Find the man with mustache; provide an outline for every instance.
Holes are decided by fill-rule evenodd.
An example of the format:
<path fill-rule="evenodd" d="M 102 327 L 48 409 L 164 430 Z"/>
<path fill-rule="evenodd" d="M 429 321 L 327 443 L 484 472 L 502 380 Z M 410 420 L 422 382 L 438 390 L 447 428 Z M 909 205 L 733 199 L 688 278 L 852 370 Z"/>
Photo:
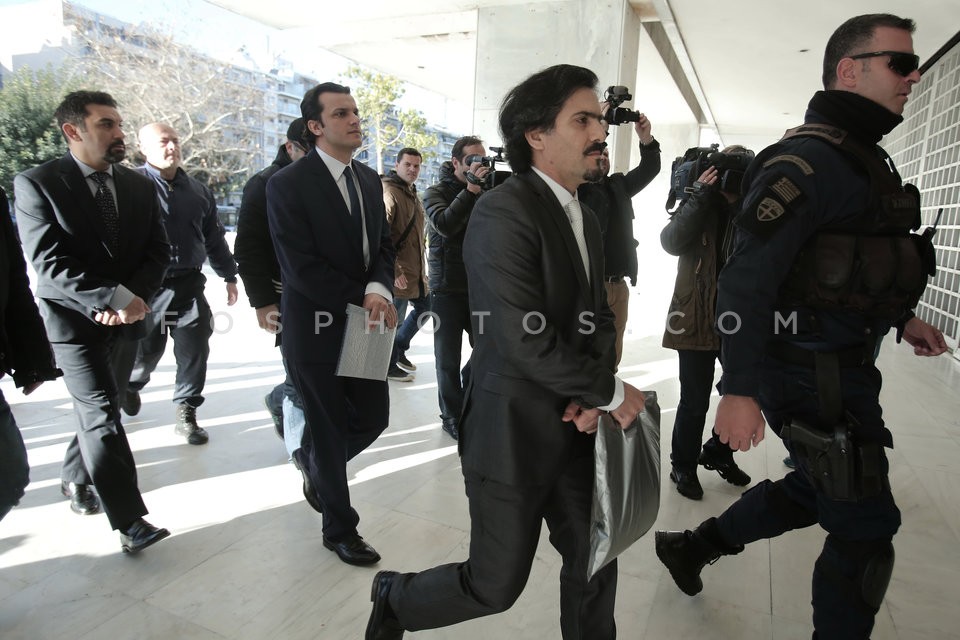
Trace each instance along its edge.
<path fill-rule="evenodd" d="M 604 148 L 601 163 L 602 176 L 599 180 L 582 185 L 578 188 L 578 196 L 596 215 L 600 224 L 604 247 L 604 282 L 608 303 L 614 315 L 617 337 L 616 344 L 617 366 L 622 358 L 623 341 L 629 310 L 629 288 L 624 279 L 629 278 L 633 287 L 637 285 L 638 266 L 633 228 L 634 213 L 631 199 L 651 182 L 660 171 L 660 145 L 651 133 L 651 123 L 644 114 L 640 114 L 633 126 L 638 137 L 641 159 L 639 165 L 625 174 L 619 172 L 609 176 L 610 164 L 608 150 Z"/>
<path fill-rule="evenodd" d="M 362 142 L 361 119 L 349 88 L 329 81 L 307 91 L 300 105 L 310 152 L 302 159 L 281 169 L 267 183 L 267 216 L 282 276 L 281 316 L 283 325 L 281 346 L 289 374 L 301 400 L 307 427 L 295 458 L 304 476 L 303 492 L 309 505 L 323 515 L 323 544 L 347 564 L 366 565 L 378 562 L 381 556 L 358 533 L 359 516 L 351 504 L 346 471 L 347 462 L 374 442 L 388 424 L 389 404 L 387 381 L 336 376 L 337 363 L 344 340 L 347 304 L 361 306 L 368 311 L 372 332 L 380 322 L 395 328 L 398 318 L 392 297 L 395 253 L 385 212 L 381 179 L 376 172 L 351 158 Z"/>
<path fill-rule="evenodd" d="M 54 354 L 74 403 L 78 424 L 76 437 L 69 443 L 61 472 L 61 491 L 71 499 L 71 510 L 84 516 L 98 512 L 101 502 L 112 528 L 120 531 L 123 552 L 136 552 L 169 535 L 167 530 L 154 527 L 142 518 L 147 512 L 138 487 L 135 463 L 120 420 L 117 380 L 127 381 L 132 363 L 130 346 L 143 335 L 144 317 L 150 310 L 146 303 L 159 287 L 170 258 L 170 247 L 160 219 L 159 208 L 151 181 L 120 165 L 126 152 L 121 117 L 110 94 L 81 90 L 67 95 L 54 114 L 70 150 L 66 155 L 19 174 L 14 181 L 18 227 L 26 254 L 37 272 L 37 296 Z"/>
<path fill-rule="evenodd" d="M 777 482 L 766 480 L 753 487 L 721 515 L 707 520 L 692 531 L 656 533 L 656 552 L 684 594 L 694 595 L 704 588 L 699 571 L 722 556 L 738 554 L 749 543 L 817 524 L 828 533 L 813 570 L 812 591 L 814 638 L 868 639 L 894 568 L 893 538 L 902 520 L 891 491 L 885 448 L 893 446 L 892 434 L 884 424 L 880 403 L 881 376 L 874 363 L 876 340 L 891 328 L 921 356 L 937 356 L 947 349 L 941 332 L 912 314 L 935 262 L 932 245 L 909 232 L 921 224 L 919 194 L 913 185 L 905 185 L 878 141 L 898 125 L 911 88 L 921 79 L 912 40 L 914 21 L 887 14 L 855 16 L 841 25 L 828 40 L 823 60 L 823 90 L 814 94 L 803 123 L 756 157 L 744 179 L 742 206 L 735 220 L 734 249 L 719 277 L 717 310 L 723 368 L 715 428 L 721 442 L 744 452 L 764 439 L 764 417 L 797 461 L 796 469 Z"/>
<path fill-rule="evenodd" d="M 560 626 L 563 639 L 615 639 L 614 609 L 618 566 L 614 560 L 588 580 L 595 433 L 600 410 L 609 410 L 622 427 L 628 426 L 643 408 L 643 394 L 615 376 L 614 326 L 604 290 L 602 241 L 596 217 L 577 201 L 577 186 L 601 176 L 599 165 L 606 133 L 596 93 L 597 75 L 583 67 L 556 65 L 535 74 L 508 92 L 500 111 L 500 128 L 514 176 L 477 200 L 463 241 L 475 340 L 471 361 L 473 370 L 466 393 L 459 443 L 471 519 L 469 559 L 415 573 L 379 572 L 373 581 L 373 609 L 365 635 L 367 640 L 397 640 L 408 630 L 436 628 L 507 610 L 523 592 L 545 521 L 550 531 L 550 541 L 564 559 L 560 574 Z"/>
<path fill-rule="evenodd" d="M 208 187 L 183 171 L 179 134 L 165 123 L 153 123 L 140 128 L 138 142 L 147 162 L 138 170 L 153 181 L 172 250 L 171 261 L 161 288 L 150 302 L 151 312 L 145 319 L 147 334 L 140 342 L 134 367 L 123 401 L 124 412 L 134 416 L 140 409 L 139 392 L 145 387 L 164 353 L 168 332 L 175 344 L 174 351 L 177 367 L 173 398 L 176 420 L 173 431 L 192 445 L 206 444 L 208 433 L 196 423 L 196 409 L 202 404 L 209 352 L 209 339 L 213 331 L 211 310 L 204 294 L 205 277 L 200 270 L 208 258 L 212 268 L 226 283 L 227 305 L 233 305 L 237 299 L 237 265 L 225 240 L 225 230 L 218 217 L 215 197 Z"/>

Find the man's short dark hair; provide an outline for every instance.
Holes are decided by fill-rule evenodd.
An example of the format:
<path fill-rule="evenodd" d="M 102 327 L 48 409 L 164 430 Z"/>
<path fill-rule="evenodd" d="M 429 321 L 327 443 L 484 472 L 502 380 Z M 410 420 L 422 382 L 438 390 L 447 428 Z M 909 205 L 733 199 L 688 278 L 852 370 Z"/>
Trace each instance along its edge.
<path fill-rule="evenodd" d="M 117 103 L 110 94 L 98 91 L 79 90 L 66 95 L 55 111 L 54 116 L 65 139 L 69 140 L 63 130 L 64 123 L 70 123 L 80 129 L 85 130 L 84 120 L 89 114 L 86 106 L 92 104 L 117 108 Z"/>
<path fill-rule="evenodd" d="M 453 146 L 451 156 L 457 160 L 462 162 L 465 154 L 464 149 L 469 146 L 479 145 L 483 146 L 483 143 L 481 139 L 475 136 L 463 136 L 456 141 Z"/>
<path fill-rule="evenodd" d="M 838 27 L 831 36 L 826 46 L 823 61 L 822 81 L 825 89 L 832 87 L 834 83 L 837 66 L 842 59 L 857 53 L 867 53 L 862 50 L 873 37 L 877 27 L 887 27 L 904 30 L 913 33 L 915 29 L 915 22 L 911 19 L 903 18 L 890 14 L 882 13 L 856 16 L 848 20 Z"/>
<path fill-rule="evenodd" d="M 529 131 L 534 130 L 549 131 L 553 129 L 557 117 L 567 99 L 576 91 L 583 88 L 596 89 L 598 78 L 590 69 L 572 65 L 562 64 L 550 67 L 531 76 L 510 90 L 504 99 L 500 109 L 499 124 L 507 158 L 514 172 L 520 173 L 530 169 L 532 162 L 532 151 L 524 135 Z"/>
<path fill-rule="evenodd" d="M 307 124 L 310 120 L 318 121 L 323 126 L 322 116 L 323 106 L 320 100 L 321 93 L 331 93 L 350 94 L 350 88 L 346 86 L 331 82 L 326 82 L 317 85 L 307 91 L 302 100 L 300 105 L 301 113 L 304 123 L 304 141 L 312 145 L 316 137 L 310 130 Z"/>
<path fill-rule="evenodd" d="M 405 147 L 398 152 L 396 158 L 396 165 L 400 163 L 404 155 L 409 155 L 419 157 L 422 159 L 422 154 L 416 149 L 408 147 Z"/>

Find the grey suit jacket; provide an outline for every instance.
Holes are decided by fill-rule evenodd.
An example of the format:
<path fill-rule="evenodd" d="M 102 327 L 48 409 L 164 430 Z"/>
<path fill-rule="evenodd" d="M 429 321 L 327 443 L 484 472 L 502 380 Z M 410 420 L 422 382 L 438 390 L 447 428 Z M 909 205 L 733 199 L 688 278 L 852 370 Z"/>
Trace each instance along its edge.
<path fill-rule="evenodd" d="M 591 455 L 594 439 L 560 418 L 570 400 L 586 407 L 606 406 L 614 396 L 615 331 L 603 284 L 603 253 L 599 224 L 591 211 L 584 207 L 584 232 L 591 263 L 589 284 L 571 225 L 557 199 L 543 180 L 532 171 L 514 176 L 478 199 L 465 234 L 464 251 L 475 340 L 471 361 L 472 375 L 466 395 L 460 442 L 463 466 L 510 485 L 550 483 L 573 456 Z"/>
<path fill-rule="evenodd" d="M 114 181 L 120 219 L 120 242 L 116 251 L 108 246 L 106 230 L 89 187 L 73 157 L 69 154 L 19 174 L 14 181 L 17 223 L 24 250 L 37 272 L 37 296 L 41 299 L 48 336 L 54 342 L 103 338 L 108 332 L 117 331 L 130 338 L 139 337 L 142 323 L 108 328 L 94 321 L 94 316 L 107 307 L 118 285 L 122 284 L 145 301 L 150 299 L 159 287 L 170 260 L 170 247 L 162 224 L 154 186 L 150 180 L 123 166 L 114 165 Z"/>

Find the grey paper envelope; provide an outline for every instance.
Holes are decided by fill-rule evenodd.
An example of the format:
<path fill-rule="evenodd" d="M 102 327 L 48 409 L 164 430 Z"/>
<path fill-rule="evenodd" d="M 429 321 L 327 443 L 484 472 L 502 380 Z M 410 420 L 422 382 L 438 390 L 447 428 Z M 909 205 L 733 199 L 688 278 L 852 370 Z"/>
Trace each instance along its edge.
<path fill-rule="evenodd" d="M 379 328 L 367 329 L 366 309 L 349 303 L 346 310 L 347 316 L 346 328 L 336 372 L 337 376 L 360 378 L 384 381 L 386 379 L 396 328 L 388 329 L 383 325 L 382 333 Z"/>

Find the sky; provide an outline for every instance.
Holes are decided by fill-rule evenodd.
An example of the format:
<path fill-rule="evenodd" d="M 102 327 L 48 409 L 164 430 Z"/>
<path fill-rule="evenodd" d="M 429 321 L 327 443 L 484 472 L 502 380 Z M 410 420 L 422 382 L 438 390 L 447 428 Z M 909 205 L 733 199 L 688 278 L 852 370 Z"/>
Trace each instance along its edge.
<path fill-rule="evenodd" d="M 303 40 L 302 35 L 295 39 L 282 32 L 200 0 L 159 0 L 152 2 L 136 2 L 128 0 L 73 0 L 73 4 L 133 24 L 145 22 L 154 27 L 169 28 L 182 41 L 213 57 L 238 65 L 265 72 L 275 67 L 275 55 L 292 62 L 294 70 L 322 81 L 337 80 L 351 62 L 347 59 Z M 450 108 L 450 101 L 428 90 L 408 85 L 406 93 L 397 106 L 406 109 L 414 108 L 423 112 L 429 123 L 453 131 L 466 131 L 470 128 L 472 111 L 468 104 Z M 7 4 L 9 0 L 0 0 L 0 5 Z M 384 55 L 392 55 L 385 50 Z"/>

